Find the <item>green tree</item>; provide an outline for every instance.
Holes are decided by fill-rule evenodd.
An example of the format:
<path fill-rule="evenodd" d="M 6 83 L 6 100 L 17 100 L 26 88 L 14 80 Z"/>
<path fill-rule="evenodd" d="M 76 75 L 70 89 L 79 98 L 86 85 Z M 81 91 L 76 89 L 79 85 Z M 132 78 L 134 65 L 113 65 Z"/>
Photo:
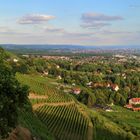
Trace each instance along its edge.
<path fill-rule="evenodd" d="M 18 109 L 19 107 L 23 107 L 28 101 L 27 94 L 28 96 L 28 88 L 25 86 L 21 86 L 17 80 L 16 80 L 15 76 L 12 72 L 12 71 L 4 62 L 4 50 L 0 49 L 0 137 L 6 137 L 8 133 L 9 132 L 17 125 L 18 115 Z"/>

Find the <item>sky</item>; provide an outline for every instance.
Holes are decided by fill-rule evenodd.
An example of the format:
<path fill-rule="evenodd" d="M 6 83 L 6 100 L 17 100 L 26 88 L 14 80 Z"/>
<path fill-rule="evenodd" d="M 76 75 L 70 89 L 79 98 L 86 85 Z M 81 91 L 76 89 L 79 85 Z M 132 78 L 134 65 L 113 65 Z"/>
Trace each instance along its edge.
<path fill-rule="evenodd" d="M 121 45 L 140 45 L 140 0 L 0 0 L 0 44 L 68 44 L 94 46 Z"/>

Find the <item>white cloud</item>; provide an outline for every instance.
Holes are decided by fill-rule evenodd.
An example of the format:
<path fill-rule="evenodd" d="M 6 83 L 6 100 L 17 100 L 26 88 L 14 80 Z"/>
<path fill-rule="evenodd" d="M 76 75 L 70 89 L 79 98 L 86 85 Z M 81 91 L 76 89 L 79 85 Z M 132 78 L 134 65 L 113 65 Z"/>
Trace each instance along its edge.
<path fill-rule="evenodd" d="M 99 13 L 85 13 L 82 15 L 82 19 L 84 22 L 88 22 L 101 21 L 113 21 L 118 20 L 122 20 L 124 19 L 120 16 L 111 16 Z"/>
<path fill-rule="evenodd" d="M 67 44 L 94 45 L 111 45 L 122 44 L 120 45 L 127 44 L 139 44 L 139 41 L 140 33 L 138 30 L 137 32 L 117 30 L 112 29 L 108 30 L 106 29 L 91 31 L 93 30 L 87 31 L 81 31 L 77 32 L 65 30 L 64 28 L 54 27 L 44 27 L 43 30 L 29 30 L 27 31 L 20 28 L 20 30 L 8 27 L 0 27 L 0 43 L 15 43 L 38 44 L 53 44 L 51 43 L 58 44 Z"/>
<path fill-rule="evenodd" d="M 111 22 L 116 21 L 124 20 L 123 19 L 123 17 L 119 16 L 111 16 L 99 13 L 94 13 L 94 12 L 92 13 L 86 13 L 82 14 L 81 21 L 82 19 L 82 23 L 81 27 L 86 28 L 98 28 L 96 29 L 111 25 Z"/>
<path fill-rule="evenodd" d="M 53 27 L 49 28 L 45 28 L 45 32 L 53 33 L 58 34 L 62 34 L 66 32 L 65 29 L 61 28 L 56 28 Z"/>
<path fill-rule="evenodd" d="M 106 26 L 110 26 L 112 24 L 106 23 L 100 23 L 96 22 L 90 23 L 91 22 L 87 23 L 84 23 L 80 26 L 84 28 L 90 28 L 88 29 L 93 28 L 98 29 Z"/>
<path fill-rule="evenodd" d="M 14 33 L 12 32 L 14 31 L 9 28 L 5 26 L 0 26 L 0 34 L 7 34 Z"/>
<path fill-rule="evenodd" d="M 32 15 L 28 15 L 24 16 L 20 19 L 18 21 L 19 24 L 40 24 L 45 22 L 49 22 L 47 21 L 51 20 L 55 18 L 55 16 L 49 15 L 42 15 L 38 14 L 34 14 Z"/>

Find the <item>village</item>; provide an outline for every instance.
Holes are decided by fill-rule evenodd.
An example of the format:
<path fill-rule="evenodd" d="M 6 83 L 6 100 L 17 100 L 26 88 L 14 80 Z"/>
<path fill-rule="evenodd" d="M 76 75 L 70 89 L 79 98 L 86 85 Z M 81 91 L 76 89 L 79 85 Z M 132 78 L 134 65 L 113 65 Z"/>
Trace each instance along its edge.
<path fill-rule="evenodd" d="M 128 69 L 124 69 L 123 72 L 119 72 L 118 68 L 108 68 L 103 71 L 102 68 L 98 68 L 101 65 L 114 64 L 111 62 L 113 62 L 117 65 L 126 65 L 126 64 L 129 59 L 130 63 L 134 63 L 132 62 L 138 63 L 139 57 L 132 55 L 117 54 L 109 57 L 101 56 L 87 57 L 84 59 L 78 60 L 80 59 L 75 59 L 74 57 L 60 56 L 42 56 L 26 55 L 22 55 L 23 58 L 28 58 L 43 59 L 41 60 L 46 61 L 50 64 L 49 68 L 44 70 L 42 76 L 47 76 L 53 75 L 51 69 L 54 67 L 57 74 L 55 76 L 57 80 L 61 83 L 63 83 L 66 85 L 70 85 L 69 91 L 70 93 L 78 96 L 78 95 L 82 94 L 83 87 L 88 89 L 92 91 L 94 94 L 94 91 L 102 91 L 106 93 L 103 94 L 107 94 L 106 92 L 110 92 L 113 96 L 113 94 L 118 96 L 117 94 L 121 92 L 122 92 L 123 95 L 122 85 L 117 81 L 120 79 L 124 81 L 122 82 L 125 82 L 129 76 L 129 72 L 137 73 L 140 69 L 137 67 L 133 67 Z M 79 86 L 77 82 L 74 82 L 79 79 L 75 79 L 76 77 L 71 78 L 70 81 L 66 81 L 68 76 L 70 79 L 69 73 L 66 77 L 62 75 L 62 72 L 66 70 L 69 71 L 66 67 L 65 69 L 65 64 L 66 62 L 71 66 L 69 67 L 73 67 L 77 68 L 77 66 L 81 68 L 76 69 L 73 71 L 75 74 L 81 72 L 82 75 L 85 79 L 82 79 L 82 81 L 85 80 L 86 82 L 80 84 L 84 84 L 81 86 L 82 85 Z M 124 107 L 133 111 L 140 111 L 140 100 L 139 96 L 135 97 L 135 98 L 131 95 L 130 94 L 127 98 L 127 102 L 125 102 L 122 104 Z M 90 76 L 94 76 L 93 80 L 89 77 L 85 78 L 84 71 L 79 70 L 84 66 L 91 64 L 91 68 L 94 62 L 97 65 L 97 71 L 94 67 L 94 72 L 89 71 L 87 72 Z M 96 102 L 96 107 L 104 109 L 106 111 L 112 111 L 111 107 L 108 107 L 108 104 L 114 105 L 114 102 L 107 103 L 103 105 L 98 104 L 98 102 Z M 109 75 L 113 75 L 117 82 L 113 81 L 111 81 L 112 79 L 107 80 L 105 81 L 101 80 L 97 80 Z M 17 58 L 13 58 L 13 62 L 18 64 L 21 61 Z M 53 64 L 50 63 L 53 59 Z M 124 87 L 129 89 L 128 85 L 127 87 Z M 92 80 L 87 80 L 87 78 Z M 116 69 L 115 71 L 112 69 Z M 64 89 L 65 91 L 65 87 L 64 85 Z"/>

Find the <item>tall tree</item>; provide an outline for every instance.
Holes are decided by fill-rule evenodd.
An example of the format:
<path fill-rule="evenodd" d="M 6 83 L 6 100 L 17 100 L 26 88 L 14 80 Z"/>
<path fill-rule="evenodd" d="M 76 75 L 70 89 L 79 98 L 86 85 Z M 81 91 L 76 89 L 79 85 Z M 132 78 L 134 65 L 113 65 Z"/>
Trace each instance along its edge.
<path fill-rule="evenodd" d="M 12 71 L 4 61 L 5 59 L 5 54 L 4 50 L 0 48 L 0 138 L 6 137 L 11 130 L 17 125 L 18 115 L 18 108 L 24 106 L 24 104 L 26 104 L 28 100 L 27 96 L 28 94 L 28 88 L 25 86 L 21 86 L 17 80 L 16 80 L 15 76 Z"/>

